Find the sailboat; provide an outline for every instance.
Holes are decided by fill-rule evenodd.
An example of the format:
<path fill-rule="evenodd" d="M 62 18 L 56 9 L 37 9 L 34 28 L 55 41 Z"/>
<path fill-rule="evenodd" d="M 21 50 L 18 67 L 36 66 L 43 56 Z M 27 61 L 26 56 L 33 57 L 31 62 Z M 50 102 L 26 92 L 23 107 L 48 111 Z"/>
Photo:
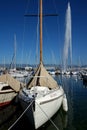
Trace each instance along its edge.
<path fill-rule="evenodd" d="M 17 70 L 17 68 L 16 68 L 16 34 L 14 35 L 14 54 L 13 54 L 12 62 L 10 66 L 11 68 L 9 69 L 9 73 L 13 78 L 20 79 L 20 78 L 23 78 L 28 76 L 28 72 L 27 71 L 22 71 L 22 70 L 20 71 L 20 70 Z M 14 66 L 12 67 L 12 65 Z M 14 67 L 14 68 L 13 68 Z"/>
<path fill-rule="evenodd" d="M 62 86 L 58 85 L 58 83 L 53 79 L 51 75 L 49 75 L 46 69 L 43 64 L 42 57 L 42 0 L 40 0 L 40 64 L 39 64 L 35 73 L 31 78 L 27 84 L 26 87 L 21 90 L 19 94 L 19 100 L 21 104 L 21 105 L 25 112 L 27 116 L 29 121 L 34 128 L 37 129 L 43 125 L 45 123 L 60 109 L 61 105 L 63 105 L 66 112 L 67 111 L 68 111 L 67 101 L 64 90 L 63 90 Z"/>

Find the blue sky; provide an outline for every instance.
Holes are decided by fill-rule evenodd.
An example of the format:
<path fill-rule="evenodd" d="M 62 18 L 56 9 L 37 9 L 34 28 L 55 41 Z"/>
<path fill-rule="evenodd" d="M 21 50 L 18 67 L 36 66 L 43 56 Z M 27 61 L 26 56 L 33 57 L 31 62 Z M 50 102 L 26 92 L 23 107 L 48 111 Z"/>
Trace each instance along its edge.
<path fill-rule="evenodd" d="M 57 17 L 47 17 L 43 18 L 43 62 L 46 64 L 61 64 L 63 56 L 64 39 L 65 27 L 65 18 L 68 2 L 70 2 L 71 9 L 72 25 L 72 63 L 77 65 L 80 63 L 79 62 L 83 65 L 87 64 L 87 13 L 87 0 L 43 0 L 43 13 L 46 14 L 56 13 L 60 15 Z M 22 64 L 20 63 L 31 64 L 36 64 L 36 62 L 39 62 L 39 52 L 37 54 L 37 47 L 39 51 L 39 39 L 38 37 L 37 39 L 38 33 L 37 34 L 38 21 L 38 17 L 34 18 L 24 17 L 24 14 L 38 14 L 38 5 L 37 0 L 0 0 L 0 62 L 1 64 L 6 63 L 11 63 L 12 58 L 14 51 L 14 34 L 16 34 L 16 63 Z M 38 56 L 38 61 L 37 59 Z"/>

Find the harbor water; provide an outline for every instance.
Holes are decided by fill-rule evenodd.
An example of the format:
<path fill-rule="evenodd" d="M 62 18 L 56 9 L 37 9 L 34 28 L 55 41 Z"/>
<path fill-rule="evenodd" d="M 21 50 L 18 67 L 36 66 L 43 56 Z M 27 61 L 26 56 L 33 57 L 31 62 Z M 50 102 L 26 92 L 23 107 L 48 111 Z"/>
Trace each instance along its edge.
<path fill-rule="evenodd" d="M 68 109 L 69 109 L 67 113 L 66 113 L 62 110 L 62 106 L 60 109 L 54 116 L 54 117 L 40 128 L 38 129 L 41 130 L 75 130 L 87 130 L 87 84 L 83 83 L 83 80 L 81 79 L 77 76 L 70 76 L 62 75 L 64 76 L 59 75 L 54 77 L 58 84 L 62 85 L 66 93 L 67 98 L 68 102 Z M 26 115 L 23 115 L 17 122 L 17 120 L 23 112 L 21 107 L 19 103 L 14 103 L 14 102 L 10 105 L 0 109 L 0 130 L 29 130 L 27 129 L 34 130 L 31 127 L 31 125 L 27 119 Z"/>

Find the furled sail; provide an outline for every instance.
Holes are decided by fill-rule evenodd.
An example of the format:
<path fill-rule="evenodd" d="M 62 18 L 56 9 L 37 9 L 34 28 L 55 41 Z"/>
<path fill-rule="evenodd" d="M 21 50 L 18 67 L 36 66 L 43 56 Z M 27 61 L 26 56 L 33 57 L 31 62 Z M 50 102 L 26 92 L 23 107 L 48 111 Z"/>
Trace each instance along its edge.
<path fill-rule="evenodd" d="M 50 88 L 50 89 L 58 87 L 58 86 L 57 82 L 53 79 L 51 75 L 49 75 L 47 71 L 41 62 L 39 66 L 37 69 L 35 74 L 28 83 L 27 86 L 29 88 L 33 87 L 34 86 L 44 86 Z"/>

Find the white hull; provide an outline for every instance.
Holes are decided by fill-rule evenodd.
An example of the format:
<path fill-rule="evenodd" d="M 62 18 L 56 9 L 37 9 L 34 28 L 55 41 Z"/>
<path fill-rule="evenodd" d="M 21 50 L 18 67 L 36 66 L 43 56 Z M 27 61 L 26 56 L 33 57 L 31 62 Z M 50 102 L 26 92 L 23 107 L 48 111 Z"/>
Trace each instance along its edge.
<path fill-rule="evenodd" d="M 34 114 L 35 128 L 37 129 L 38 128 L 50 119 L 59 109 L 62 103 L 63 97 L 62 93 L 61 95 L 56 96 L 58 97 L 53 97 L 52 99 L 50 98 L 47 102 L 40 105 L 40 104 L 36 99 L 35 106 L 36 106 Z M 46 99 L 47 98 L 49 98 L 51 95 L 47 95 Z M 52 94 L 54 93 L 55 95 L 56 93 L 53 92 Z M 45 100 L 44 99 L 44 103 L 46 100 L 48 99 Z"/>
<path fill-rule="evenodd" d="M 49 120 L 59 109 L 62 104 L 64 92 L 62 88 L 58 88 L 60 89 L 49 90 L 48 94 L 47 94 L 43 96 L 42 97 L 38 96 L 35 98 L 35 102 L 31 106 L 26 113 L 26 114 L 30 121 L 32 121 L 31 124 L 33 124 L 35 128 L 36 129 L 37 129 Z M 20 100 L 23 102 L 21 103 L 24 109 L 27 109 L 25 108 L 29 105 L 26 101 Z M 42 89 L 41 86 L 40 88 Z M 32 118 L 34 119 L 31 119 Z"/>

